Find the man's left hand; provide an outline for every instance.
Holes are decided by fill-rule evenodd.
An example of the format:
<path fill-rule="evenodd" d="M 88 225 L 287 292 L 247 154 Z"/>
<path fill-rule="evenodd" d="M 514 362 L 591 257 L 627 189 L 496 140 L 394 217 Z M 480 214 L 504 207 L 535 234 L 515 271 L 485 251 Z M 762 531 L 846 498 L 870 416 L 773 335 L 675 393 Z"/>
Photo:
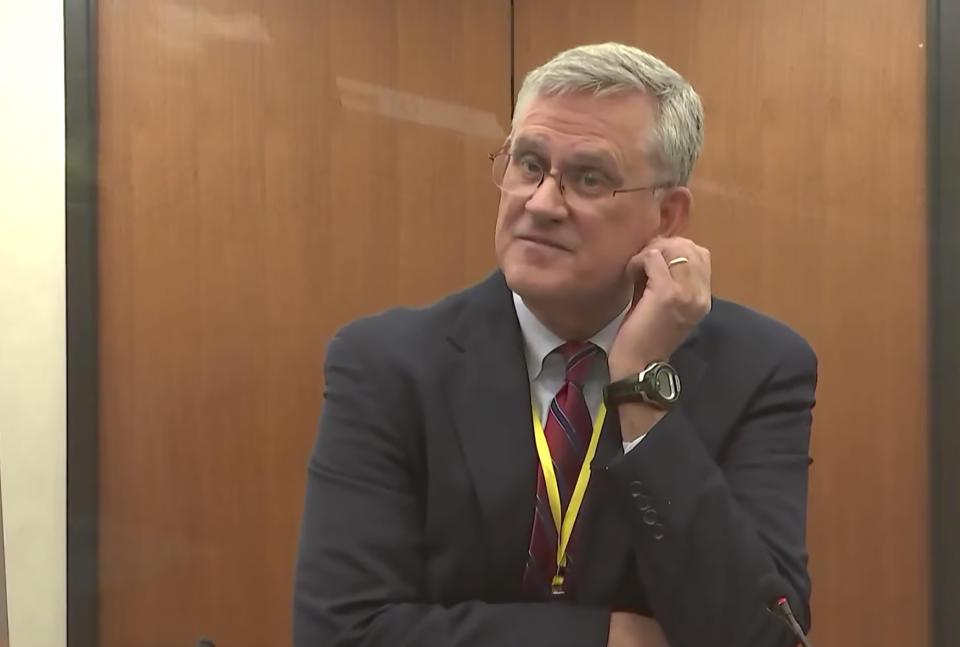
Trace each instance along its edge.
<path fill-rule="evenodd" d="M 656 238 L 628 262 L 626 270 L 635 282 L 635 304 L 624 320 L 616 336 L 608 358 L 611 382 L 642 371 L 653 361 L 666 361 L 700 321 L 708 314 L 711 306 L 711 271 L 710 252 L 687 238 Z"/>

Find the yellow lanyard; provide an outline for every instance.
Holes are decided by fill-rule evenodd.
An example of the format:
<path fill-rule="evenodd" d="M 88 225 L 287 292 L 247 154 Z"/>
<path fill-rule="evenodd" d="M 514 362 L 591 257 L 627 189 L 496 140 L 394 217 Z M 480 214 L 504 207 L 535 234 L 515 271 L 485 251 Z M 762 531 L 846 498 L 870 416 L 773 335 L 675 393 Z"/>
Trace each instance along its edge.
<path fill-rule="evenodd" d="M 537 451 L 546 486 L 551 511 L 559 540 L 557 551 L 557 570 L 552 582 L 552 590 L 555 595 L 562 595 L 566 563 L 566 554 L 570 538 L 585 495 L 591 474 L 590 466 L 595 454 L 606 413 L 605 405 L 601 404 L 593 428 L 591 439 L 565 516 L 561 514 L 561 503 L 557 479 L 553 469 L 553 464 L 543 425 L 537 410 L 536 404 L 532 402 L 532 409 L 534 432 Z"/>

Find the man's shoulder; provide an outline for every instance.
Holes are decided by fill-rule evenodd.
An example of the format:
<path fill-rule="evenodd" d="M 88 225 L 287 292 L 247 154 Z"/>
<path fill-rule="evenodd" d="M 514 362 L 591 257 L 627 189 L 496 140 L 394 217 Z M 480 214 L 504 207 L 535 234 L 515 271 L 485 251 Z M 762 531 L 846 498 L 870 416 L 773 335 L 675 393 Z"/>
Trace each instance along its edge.
<path fill-rule="evenodd" d="M 394 306 L 374 314 L 361 317 L 347 324 L 337 332 L 335 337 L 351 343 L 366 346 L 398 346 L 409 348 L 423 342 L 430 342 L 445 338 L 454 325 L 464 314 L 464 310 L 490 299 L 492 291 L 496 290 L 497 275 L 492 275 L 480 282 L 444 296 L 429 304 L 421 306 Z"/>
<path fill-rule="evenodd" d="M 816 364 L 816 354 L 808 341 L 797 331 L 771 316 L 730 300 L 714 297 L 710 313 L 701 326 L 701 332 L 706 343 L 724 355 L 734 354 L 746 358 L 764 358 L 774 361 L 795 361 Z"/>

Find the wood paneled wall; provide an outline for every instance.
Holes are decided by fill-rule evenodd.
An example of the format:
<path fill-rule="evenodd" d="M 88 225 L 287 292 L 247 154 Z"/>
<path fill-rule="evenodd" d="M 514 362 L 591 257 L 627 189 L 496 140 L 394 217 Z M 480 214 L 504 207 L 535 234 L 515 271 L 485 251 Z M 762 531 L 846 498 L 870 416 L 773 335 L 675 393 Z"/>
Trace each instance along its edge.
<path fill-rule="evenodd" d="M 489 180 L 487 153 L 500 145 L 510 117 L 509 5 L 485 0 L 456 2 L 372 0 L 211 0 L 157 2 L 100 1 L 100 176 L 101 368 L 100 623 L 103 647 L 190 645 L 204 633 L 227 647 L 289 644 L 293 565 L 308 455 L 320 409 L 322 353 L 334 331 L 351 319 L 396 303 L 425 302 L 482 277 L 493 266 L 492 236 L 498 193 Z"/>
<path fill-rule="evenodd" d="M 517 77 L 560 49 L 587 41 L 622 40 L 659 55 L 692 80 L 706 101 L 707 145 L 693 185 L 697 203 L 694 237 L 713 250 L 717 292 L 771 313 L 802 331 L 820 352 L 821 382 L 814 434 L 809 539 L 814 587 L 814 638 L 822 645 L 927 645 L 926 241 L 923 4 L 897 0 L 878 6 L 865 0 L 681 2 L 536 0 L 199 0 L 159 3 L 99 1 L 101 364 L 100 624 L 103 647 L 188 645 L 203 633 L 228 646 L 288 644 L 292 572 L 306 461 L 320 407 L 322 350 L 336 329 L 351 319 L 396 303 L 422 303 L 478 279 L 493 267 L 492 235 L 497 199 L 485 154 L 499 145 L 509 125 L 511 46 Z"/>
<path fill-rule="evenodd" d="M 581 43 L 614 40 L 636 45 L 664 59 L 690 80 L 704 98 L 707 142 L 693 182 L 696 205 L 692 236 L 713 251 L 715 292 L 768 312 L 796 328 L 810 340 L 820 357 L 820 379 L 813 435 L 808 537 L 813 585 L 814 644 L 874 647 L 921 646 L 929 643 L 927 342 L 926 69 L 924 3 L 896 0 L 878 5 L 867 0 L 748 0 L 708 1 L 611 0 L 602 2 L 515 0 L 516 78 L 558 51 Z"/>

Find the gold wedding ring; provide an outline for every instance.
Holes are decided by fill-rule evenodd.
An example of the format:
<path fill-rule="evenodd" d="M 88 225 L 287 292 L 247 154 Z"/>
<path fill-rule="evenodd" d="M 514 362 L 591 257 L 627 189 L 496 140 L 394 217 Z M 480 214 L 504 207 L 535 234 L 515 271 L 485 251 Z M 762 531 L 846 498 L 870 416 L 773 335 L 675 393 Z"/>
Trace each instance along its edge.
<path fill-rule="evenodd" d="M 689 259 L 686 257 L 678 257 L 668 262 L 668 268 L 676 265 L 689 262 Z"/>

